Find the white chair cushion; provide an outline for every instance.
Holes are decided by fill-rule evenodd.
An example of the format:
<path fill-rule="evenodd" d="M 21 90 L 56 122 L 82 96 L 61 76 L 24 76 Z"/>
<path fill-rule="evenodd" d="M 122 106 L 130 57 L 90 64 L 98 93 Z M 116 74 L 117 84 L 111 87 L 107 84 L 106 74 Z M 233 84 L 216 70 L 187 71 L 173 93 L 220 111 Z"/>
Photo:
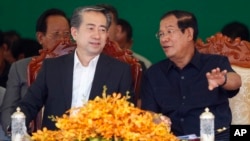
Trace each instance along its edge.
<path fill-rule="evenodd" d="M 230 105 L 232 112 L 233 119 L 232 120 L 232 124 L 250 124 L 250 68 L 245 68 L 233 65 L 232 64 L 233 69 L 241 76 L 242 81 L 242 85 L 238 94 L 234 97 L 229 99 Z"/>

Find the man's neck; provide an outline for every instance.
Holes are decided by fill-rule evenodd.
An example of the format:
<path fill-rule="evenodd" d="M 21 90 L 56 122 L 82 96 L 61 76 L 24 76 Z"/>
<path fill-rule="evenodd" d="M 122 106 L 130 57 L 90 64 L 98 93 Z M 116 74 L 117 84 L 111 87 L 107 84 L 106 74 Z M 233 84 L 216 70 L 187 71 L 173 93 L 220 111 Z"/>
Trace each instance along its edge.
<path fill-rule="evenodd" d="M 181 55 L 183 56 L 176 58 L 178 57 L 174 58 L 169 59 L 172 61 L 173 61 L 178 68 L 182 69 L 190 62 L 194 55 L 195 50 L 193 47 L 192 49 L 188 49 L 184 54 Z"/>

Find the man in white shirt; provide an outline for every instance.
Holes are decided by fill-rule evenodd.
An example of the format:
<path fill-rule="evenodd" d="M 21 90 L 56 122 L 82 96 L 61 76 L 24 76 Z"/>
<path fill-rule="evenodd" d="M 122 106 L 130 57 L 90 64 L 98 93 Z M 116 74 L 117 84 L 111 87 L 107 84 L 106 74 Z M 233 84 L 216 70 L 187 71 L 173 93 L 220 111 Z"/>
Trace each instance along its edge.
<path fill-rule="evenodd" d="M 71 34 L 77 45 L 75 52 L 64 56 L 44 60 L 40 71 L 36 79 L 29 88 L 27 93 L 18 105 L 26 115 L 26 123 L 28 123 L 35 118 L 40 109 L 44 106 L 44 114 L 42 124 L 42 126 L 52 130 L 56 129 L 55 125 L 48 116 L 61 116 L 68 110 L 73 107 L 83 106 L 86 101 L 102 95 L 103 88 L 104 84 L 107 88 L 107 94 L 111 94 L 114 92 L 120 93 L 124 95 L 129 91 L 132 98 L 130 99 L 133 103 L 133 87 L 131 69 L 129 65 L 101 53 L 106 43 L 108 36 L 108 32 L 111 21 L 111 16 L 104 8 L 96 6 L 88 6 L 86 7 L 81 7 L 76 9 L 73 14 L 71 20 Z"/>

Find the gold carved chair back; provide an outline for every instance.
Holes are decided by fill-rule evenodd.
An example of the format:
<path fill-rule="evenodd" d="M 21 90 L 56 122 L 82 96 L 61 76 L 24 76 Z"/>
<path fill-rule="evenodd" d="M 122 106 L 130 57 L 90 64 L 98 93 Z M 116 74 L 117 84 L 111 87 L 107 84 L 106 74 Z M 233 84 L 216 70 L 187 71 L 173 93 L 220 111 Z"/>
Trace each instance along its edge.
<path fill-rule="evenodd" d="M 238 94 L 234 97 L 229 99 L 229 102 L 232 113 L 233 118 L 232 120 L 232 124 L 250 124 L 250 42 L 242 40 L 239 38 L 235 38 L 237 39 L 233 40 L 226 36 L 224 36 L 220 33 L 218 33 L 208 38 L 207 38 L 206 42 L 204 42 L 200 39 L 198 39 L 196 43 L 196 47 L 199 51 L 203 53 L 218 54 L 222 55 L 227 56 L 231 64 L 233 69 L 241 76 L 242 81 L 242 85 Z"/>

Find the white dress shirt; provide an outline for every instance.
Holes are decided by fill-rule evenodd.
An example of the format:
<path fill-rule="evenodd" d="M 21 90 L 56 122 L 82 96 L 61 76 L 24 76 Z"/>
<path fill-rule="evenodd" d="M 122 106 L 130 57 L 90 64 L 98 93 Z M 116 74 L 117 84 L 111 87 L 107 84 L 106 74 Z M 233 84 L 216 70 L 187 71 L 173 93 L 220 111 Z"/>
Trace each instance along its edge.
<path fill-rule="evenodd" d="M 76 51 L 75 50 L 74 58 L 74 62 L 73 79 L 73 84 L 72 101 L 71 108 L 75 108 L 83 106 L 89 99 L 89 97 L 91 89 L 94 76 L 96 68 L 97 63 L 99 58 L 99 55 L 94 58 L 89 62 L 88 66 L 83 66 L 80 61 L 77 55 Z"/>

